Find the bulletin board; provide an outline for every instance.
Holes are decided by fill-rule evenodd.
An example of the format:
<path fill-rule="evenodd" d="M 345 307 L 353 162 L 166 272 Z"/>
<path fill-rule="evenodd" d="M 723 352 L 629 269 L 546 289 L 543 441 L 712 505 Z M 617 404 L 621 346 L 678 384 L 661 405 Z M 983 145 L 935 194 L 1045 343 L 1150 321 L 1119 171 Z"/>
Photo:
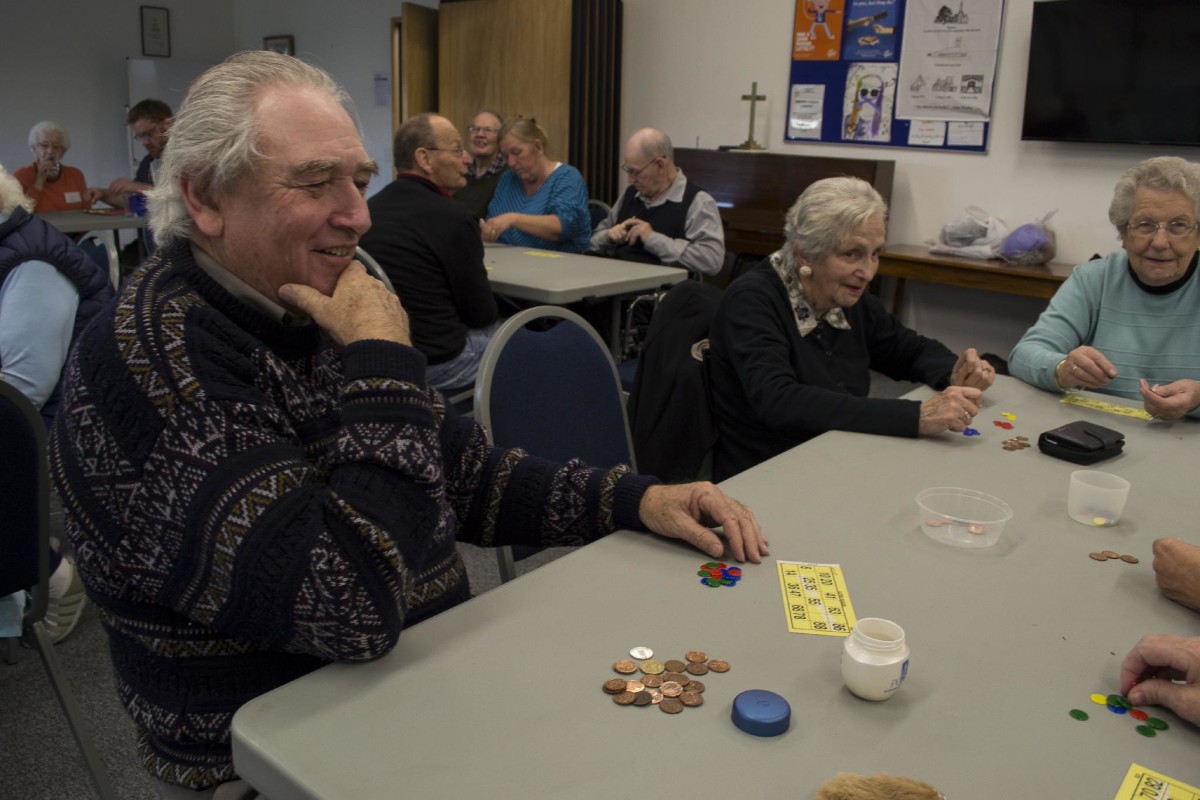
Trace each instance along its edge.
<path fill-rule="evenodd" d="M 904 147 L 950 151 L 987 152 L 1004 0 L 796 0 L 785 141 Z"/>

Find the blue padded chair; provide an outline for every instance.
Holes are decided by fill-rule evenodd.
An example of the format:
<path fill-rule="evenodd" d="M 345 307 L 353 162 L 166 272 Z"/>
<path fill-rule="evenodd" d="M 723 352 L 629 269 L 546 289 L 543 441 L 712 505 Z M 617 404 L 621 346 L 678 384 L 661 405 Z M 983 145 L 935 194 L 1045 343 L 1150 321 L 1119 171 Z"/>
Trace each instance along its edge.
<path fill-rule="evenodd" d="M 48 604 L 49 564 L 49 484 L 46 429 L 40 413 L 23 394 L 9 383 L 0 380 L 0 496 L 4 497 L 4 524 L 0 526 L 0 597 L 32 587 L 33 600 L 22 619 L 22 639 L 37 650 L 100 797 L 104 800 L 114 800 L 117 796 L 106 770 L 96 751 L 74 694 L 66 680 L 56 653 L 43 623 Z"/>
<path fill-rule="evenodd" d="M 619 379 L 613 359 L 604 341 L 577 313 L 556 306 L 537 306 L 512 315 L 492 337 L 482 358 L 475 385 L 475 413 L 493 444 L 503 447 L 520 447 L 533 455 L 559 462 L 581 457 L 589 466 L 606 468 L 623 463 L 634 466 L 633 447 Z M 501 547 L 497 553 L 503 582 L 516 576 L 510 547 Z"/>

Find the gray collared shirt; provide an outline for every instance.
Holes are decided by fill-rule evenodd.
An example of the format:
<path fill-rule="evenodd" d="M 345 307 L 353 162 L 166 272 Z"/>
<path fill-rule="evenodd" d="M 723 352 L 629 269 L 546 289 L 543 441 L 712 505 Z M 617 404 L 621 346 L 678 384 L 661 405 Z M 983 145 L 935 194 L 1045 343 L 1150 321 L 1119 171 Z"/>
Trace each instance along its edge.
<path fill-rule="evenodd" d="M 258 291 L 221 265 L 205 252 L 193 243 L 191 247 L 192 254 L 199 267 L 238 301 L 257 310 L 272 319 L 286 325 L 307 325 L 312 321 L 305 315 L 290 311 Z"/>

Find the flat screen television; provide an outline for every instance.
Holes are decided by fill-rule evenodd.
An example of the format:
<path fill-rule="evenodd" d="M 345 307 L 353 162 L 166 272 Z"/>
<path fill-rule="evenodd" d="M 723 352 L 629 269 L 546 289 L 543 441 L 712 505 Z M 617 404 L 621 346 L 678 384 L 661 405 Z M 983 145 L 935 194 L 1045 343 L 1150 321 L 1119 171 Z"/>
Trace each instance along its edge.
<path fill-rule="evenodd" d="M 1200 146 L 1200 0 L 1047 0 L 1034 3 L 1029 64 L 1021 139 L 1039 140 Z"/>

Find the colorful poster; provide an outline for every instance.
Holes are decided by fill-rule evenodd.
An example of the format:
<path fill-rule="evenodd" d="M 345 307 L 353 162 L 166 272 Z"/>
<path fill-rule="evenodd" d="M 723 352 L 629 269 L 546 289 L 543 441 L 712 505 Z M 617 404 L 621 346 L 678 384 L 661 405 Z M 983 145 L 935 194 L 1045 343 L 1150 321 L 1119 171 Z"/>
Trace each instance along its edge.
<path fill-rule="evenodd" d="M 879 60 L 884 61 L 896 61 L 898 48 L 897 29 L 899 15 L 896 6 L 896 0 L 848 0 L 844 36 L 843 59 L 849 61 Z"/>
<path fill-rule="evenodd" d="M 838 61 L 842 40 L 842 27 L 845 20 L 844 0 L 797 0 L 796 5 L 795 24 L 793 44 L 793 60 L 804 61 Z"/>
<path fill-rule="evenodd" d="M 989 121 L 1003 4 L 990 0 L 908 0 L 901 50 L 897 118 L 955 121 Z"/>
<path fill-rule="evenodd" d="M 893 63 L 851 63 L 847 74 L 843 104 L 843 114 L 842 139 L 849 141 L 889 143 L 891 136 L 892 113 L 894 103 L 897 73 L 897 65 Z"/>

